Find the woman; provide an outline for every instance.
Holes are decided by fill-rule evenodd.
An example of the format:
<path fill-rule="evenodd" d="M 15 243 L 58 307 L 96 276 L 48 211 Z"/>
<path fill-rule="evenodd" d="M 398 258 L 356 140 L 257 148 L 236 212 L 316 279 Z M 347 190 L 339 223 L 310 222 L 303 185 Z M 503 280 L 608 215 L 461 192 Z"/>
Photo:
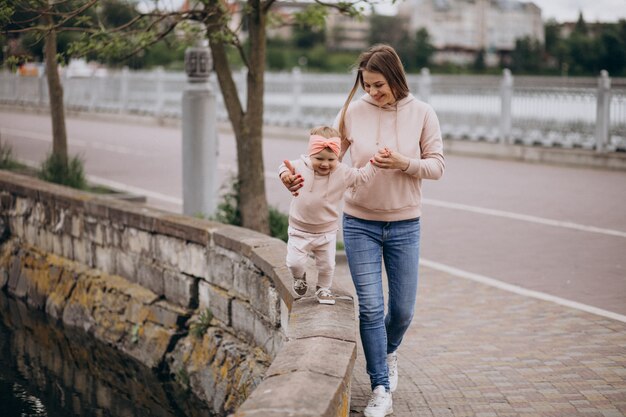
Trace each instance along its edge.
<path fill-rule="evenodd" d="M 346 191 L 343 222 L 343 236 L 348 263 L 358 298 L 359 308 L 360 334 L 366 360 L 366 366 L 371 382 L 372 394 L 364 413 L 366 417 L 381 417 L 392 413 L 392 393 L 397 385 L 397 350 L 412 320 L 417 291 L 421 205 L 421 179 L 440 179 L 444 170 L 443 144 L 437 116 L 431 107 L 410 94 L 403 66 L 395 50 L 388 45 L 375 45 L 359 56 L 355 83 L 335 123 L 342 136 L 342 155 L 349 149 L 353 167 L 363 167 L 375 153 L 374 164 L 383 169 L 368 183 Z M 388 311 L 385 316 L 382 277 L 382 262 L 383 258 L 388 279 L 389 293 Z M 351 102 L 359 86 L 366 92 L 360 99 Z M 294 184 L 289 190 L 296 191 L 302 184 Z"/>

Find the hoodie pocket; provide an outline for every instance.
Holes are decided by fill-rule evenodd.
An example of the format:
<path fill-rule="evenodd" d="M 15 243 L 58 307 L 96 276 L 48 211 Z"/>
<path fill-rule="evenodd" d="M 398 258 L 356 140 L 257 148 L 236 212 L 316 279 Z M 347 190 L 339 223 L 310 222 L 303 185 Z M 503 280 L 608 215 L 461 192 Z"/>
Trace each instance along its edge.
<path fill-rule="evenodd" d="M 351 203 L 375 211 L 393 211 L 418 206 L 420 199 L 418 180 L 412 177 L 397 171 L 379 171 L 370 182 L 356 187 L 351 191 L 350 196 Z"/>

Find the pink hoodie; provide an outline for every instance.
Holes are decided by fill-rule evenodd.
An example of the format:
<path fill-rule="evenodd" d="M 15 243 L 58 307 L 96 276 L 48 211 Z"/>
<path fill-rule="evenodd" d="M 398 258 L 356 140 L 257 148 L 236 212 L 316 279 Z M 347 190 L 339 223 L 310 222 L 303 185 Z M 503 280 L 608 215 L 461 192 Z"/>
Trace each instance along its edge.
<path fill-rule="evenodd" d="M 310 157 L 304 155 L 298 160 L 290 161 L 296 172 L 303 177 L 304 185 L 299 191 L 299 195 L 292 199 L 289 212 L 289 225 L 296 229 L 311 233 L 323 233 L 338 230 L 338 222 L 341 201 L 347 188 L 365 183 L 382 171 L 373 166 L 368 160 L 362 169 L 352 168 L 345 164 L 338 163 L 335 169 L 325 176 L 317 175 L 312 168 Z M 283 162 L 279 168 L 279 175 L 288 169 Z"/>
<path fill-rule="evenodd" d="M 354 167 L 363 167 L 378 150 L 385 147 L 411 158 L 407 171 L 382 169 L 370 181 L 347 190 L 345 196 L 345 213 L 361 219 L 380 221 L 398 221 L 421 217 L 421 179 L 439 179 L 443 174 L 445 166 L 441 133 L 437 117 L 431 106 L 417 99 L 411 94 L 390 106 L 379 107 L 369 95 L 365 95 L 351 103 L 346 114 L 347 137 L 351 144 L 349 148 L 351 161 Z M 335 121 L 335 129 L 339 124 L 340 112 Z"/>

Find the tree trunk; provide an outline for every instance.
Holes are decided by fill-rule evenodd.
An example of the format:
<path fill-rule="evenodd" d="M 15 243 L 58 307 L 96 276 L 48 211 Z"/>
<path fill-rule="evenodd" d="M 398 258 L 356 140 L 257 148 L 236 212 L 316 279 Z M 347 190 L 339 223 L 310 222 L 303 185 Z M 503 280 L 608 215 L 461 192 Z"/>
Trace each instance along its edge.
<path fill-rule="evenodd" d="M 261 7 L 260 0 L 249 0 L 248 5 L 251 9 L 249 16 L 249 27 L 250 55 L 248 65 L 247 91 L 248 91 L 246 112 L 244 112 L 240 102 L 227 58 L 223 43 L 209 36 L 210 43 L 215 69 L 236 140 L 238 162 L 239 200 L 239 209 L 241 214 L 243 226 L 269 235 L 269 213 L 265 188 L 262 146 L 263 111 L 263 101 L 266 39 L 265 34 L 265 12 Z"/>
<path fill-rule="evenodd" d="M 45 23 L 50 29 L 45 36 L 45 49 L 44 53 L 46 64 L 46 72 L 49 96 L 49 104 L 52 122 L 53 140 L 53 144 L 52 153 L 67 167 L 68 154 L 63 95 L 63 90 L 58 73 L 57 54 L 57 42 L 53 19 L 51 15 L 45 13 L 44 18 Z"/>
<path fill-rule="evenodd" d="M 265 174 L 262 149 L 263 131 L 263 107 L 266 41 L 266 13 L 260 0 L 249 0 L 248 4 L 251 10 L 249 17 L 249 40 L 250 44 L 249 65 L 247 79 L 247 107 L 243 122 L 247 138 L 237 141 L 239 178 L 240 182 L 240 208 L 243 221 L 245 227 L 250 227 L 265 233 L 269 233 L 269 214 L 265 188 Z"/>

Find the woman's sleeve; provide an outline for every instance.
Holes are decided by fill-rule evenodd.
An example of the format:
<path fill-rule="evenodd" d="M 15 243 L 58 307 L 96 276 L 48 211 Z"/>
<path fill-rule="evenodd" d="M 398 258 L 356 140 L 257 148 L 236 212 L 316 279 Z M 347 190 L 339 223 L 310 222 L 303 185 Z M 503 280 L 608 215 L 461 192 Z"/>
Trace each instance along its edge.
<path fill-rule="evenodd" d="M 443 144 L 439 121 L 434 111 L 431 107 L 426 115 L 423 129 L 421 133 L 420 140 L 421 158 L 410 159 L 409 166 L 404 172 L 410 175 L 423 179 L 430 179 L 437 180 L 443 175 L 445 167 L 445 160 L 443 154 Z"/>

